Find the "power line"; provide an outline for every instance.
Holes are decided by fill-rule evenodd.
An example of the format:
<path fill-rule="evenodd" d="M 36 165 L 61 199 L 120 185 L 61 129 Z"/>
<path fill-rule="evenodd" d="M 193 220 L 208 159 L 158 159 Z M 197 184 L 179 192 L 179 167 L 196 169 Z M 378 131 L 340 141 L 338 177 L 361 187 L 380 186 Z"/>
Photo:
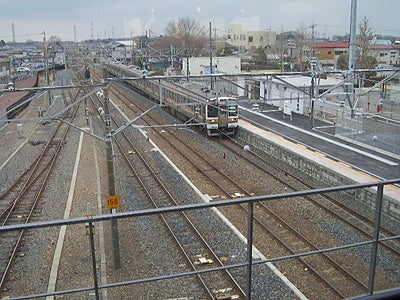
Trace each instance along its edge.
<path fill-rule="evenodd" d="M 400 30 L 398 29 L 391 29 L 375 28 L 373 27 L 371 28 L 374 33 L 379 32 L 393 33 L 400 34 Z"/>
<path fill-rule="evenodd" d="M 348 26 L 342 26 L 334 25 L 330 25 L 318 24 L 318 27 L 324 27 L 333 28 L 348 29 Z"/>
<path fill-rule="evenodd" d="M 384 32 L 391 33 L 400 34 L 400 30 L 398 29 L 379 28 L 376 27 L 371 27 L 371 30 L 375 33 L 380 32 Z M 318 24 L 318 27 L 334 28 L 341 29 L 348 29 L 348 26 L 329 25 L 323 24 Z"/>
<path fill-rule="evenodd" d="M 37 33 L 35 34 L 16 35 L 5 35 L 1 36 L 0 34 L 0 38 L 11 38 L 15 36 L 16 37 L 22 37 L 35 36 L 42 35 L 42 33 Z"/>

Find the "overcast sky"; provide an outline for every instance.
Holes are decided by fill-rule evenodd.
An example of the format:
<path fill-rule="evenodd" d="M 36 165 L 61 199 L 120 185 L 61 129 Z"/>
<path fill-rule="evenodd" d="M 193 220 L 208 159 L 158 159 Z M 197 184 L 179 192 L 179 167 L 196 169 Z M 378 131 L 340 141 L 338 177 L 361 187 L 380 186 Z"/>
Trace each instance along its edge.
<path fill-rule="evenodd" d="M 198 20 L 201 25 L 208 26 L 210 21 L 219 35 L 226 33 L 230 23 L 241 24 L 245 30 L 270 30 L 278 32 L 289 30 L 296 30 L 302 26 L 310 27 L 314 22 L 316 36 L 323 37 L 331 37 L 332 35 L 349 33 L 351 0 L 195 0 L 79 0 L 0 0 L 0 38 L 6 41 L 12 41 L 12 23 L 14 23 L 16 41 L 20 42 L 28 39 L 40 40 L 44 37 L 39 33 L 46 31 L 46 37 L 56 36 L 64 40 L 74 41 L 74 25 L 76 29 L 76 41 L 108 37 L 120 38 L 141 35 L 150 30 L 156 34 L 163 34 L 166 22 L 182 17 L 188 17 Z M 390 35 L 400 37 L 400 0 L 357 0 L 357 24 L 364 16 L 369 19 L 370 25 L 374 33 Z"/>

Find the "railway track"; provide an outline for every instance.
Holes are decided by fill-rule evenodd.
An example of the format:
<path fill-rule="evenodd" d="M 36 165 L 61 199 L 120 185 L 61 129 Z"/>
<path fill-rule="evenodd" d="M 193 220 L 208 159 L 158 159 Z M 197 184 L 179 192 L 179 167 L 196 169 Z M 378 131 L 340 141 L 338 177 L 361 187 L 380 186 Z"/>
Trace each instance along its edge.
<path fill-rule="evenodd" d="M 196 181 L 200 181 L 199 177 L 202 177 L 211 182 L 214 188 L 210 188 L 210 184 L 207 185 L 211 195 L 220 195 L 221 198 L 230 198 L 240 196 L 252 196 L 254 193 L 241 186 L 224 172 L 220 172 L 216 166 L 210 162 L 208 156 L 200 156 L 198 151 L 186 145 L 186 141 L 179 138 L 177 134 L 172 130 L 165 128 L 159 136 L 170 147 L 175 148 L 176 156 L 176 160 L 181 162 L 185 159 L 185 164 L 191 164 L 192 168 L 184 168 L 193 170 L 193 176 L 197 178 Z M 351 267 L 342 266 L 337 261 L 328 254 L 322 253 L 322 254 L 310 256 L 299 260 L 303 270 L 305 269 L 322 283 L 323 291 L 330 290 L 326 293 L 333 298 L 342 297 L 365 293 L 367 289 L 367 285 L 368 281 L 364 278 L 360 278 L 360 274 L 351 274 L 355 270 Z M 305 253 L 311 251 L 318 251 L 321 249 L 312 241 L 307 239 L 306 235 L 294 227 L 297 225 L 292 225 L 281 218 L 275 213 L 262 204 L 257 205 L 263 209 L 258 209 L 255 219 L 259 227 L 262 227 L 264 231 L 268 231 L 283 247 L 288 255 L 294 254 Z M 271 229 L 270 221 L 264 216 L 267 216 L 277 224 L 285 229 L 276 230 Z M 360 226 L 354 224 L 354 222 L 347 221 L 346 223 L 359 230 Z M 292 188 L 285 180 L 278 181 L 287 187 Z M 155 119 L 150 119 L 147 124 L 157 124 Z M 343 220 L 349 219 L 353 219 L 353 216 L 342 217 Z M 372 231 L 371 226 L 362 232 Z M 236 151 L 234 154 L 241 157 L 244 156 Z M 286 232 L 290 232 L 290 238 L 288 238 Z M 269 177 L 274 172 L 267 172 Z M 158 134 L 155 130 L 151 135 Z M 130 107 L 133 104 L 124 104 Z M 242 211 L 247 208 L 241 207 Z M 188 177 L 193 178 L 189 173 Z M 332 214 L 333 210 L 328 210 Z M 119 96 L 126 97 L 119 94 Z"/>
<path fill-rule="evenodd" d="M 224 266 L 222 261 L 208 243 L 206 239 L 193 223 L 190 218 L 185 212 L 172 214 L 161 215 L 162 221 L 170 235 L 172 241 L 174 241 L 185 262 L 188 271 L 205 271 L 201 275 L 197 275 L 197 281 L 204 291 L 201 297 L 205 297 L 209 299 L 244 299 L 246 295 L 229 270 L 217 271 L 211 269 Z M 160 207 L 175 206 L 180 203 L 176 198 L 163 183 L 153 166 L 147 161 L 150 157 L 145 157 L 144 153 L 152 151 L 146 145 L 149 145 L 145 140 L 140 143 L 132 141 L 133 139 L 128 132 L 123 131 L 114 138 L 114 140 L 120 155 L 123 157 L 126 163 L 147 196 L 151 207 L 156 208 Z M 127 120 L 117 120 L 117 117 L 111 117 L 113 123 L 116 128 L 124 125 Z M 140 146 L 136 144 L 145 144 Z"/>
<path fill-rule="evenodd" d="M 47 181 L 52 173 L 53 169 L 66 138 L 69 131 L 69 126 L 65 126 L 59 121 L 51 136 L 40 154 L 26 170 L 22 174 L 0 197 L 0 221 L 2 226 L 7 225 L 17 225 L 31 222 L 35 217 L 36 209 L 45 190 Z M 0 243 L 2 247 L 0 254 L 0 267 L 2 272 L 0 284 L 0 290 L 1 290 L 11 269 L 14 258 L 18 255 L 19 249 L 24 240 L 25 230 L 18 231 L 13 231 L 0 236 Z"/>
<path fill-rule="evenodd" d="M 290 255 L 321 250 L 309 238 L 300 231 L 295 228 L 295 224 L 288 223 L 264 203 L 257 203 L 257 208 L 255 212 L 256 231 L 260 232 L 256 236 L 258 240 L 271 240 L 271 235 L 287 252 L 281 253 L 284 255 Z M 337 297 L 343 298 L 354 292 L 361 294 L 367 290 L 367 285 L 345 268 L 339 264 L 327 254 L 322 254 L 305 258 L 297 258 L 300 263 L 299 270 L 305 269 L 314 276 L 313 283 L 322 282 L 325 291 L 327 286 Z M 202 156 L 197 152 L 189 147 L 180 145 L 185 145 L 184 141 L 173 142 L 171 136 L 165 137 L 164 138 L 170 142 L 170 147 L 175 146 L 180 156 L 186 160 L 186 163 L 192 163 L 197 173 L 197 177 L 201 175 L 207 178 L 209 182 L 208 187 L 214 184 L 214 193 L 223 199 L 250 196 L 255 193 L 249 191 L 235 180 L 223 172 L 218 171 L 213 164 L 208 161 L 206 156 Z M 240 205 L 239 207 L 243 214 L 241 223 L 233 221 L 237 228 L 242 228 L 242 232 L 245 233 L 245 228 L 238 223 L 246 224 L 245 219 L 248 214 L 246 206 Z M 237 209 L 228 208 L 221 211 L 231 210 L 231 215 L 237 215 Z M 346 292 L 342 292 L 343 288 L 343 283 L 351 289 Z M 263 252 L 267 252 L 269 248 L 258 247 L 260 249 L 264 249 Z M 256 246 L 261 244 L 255 240 L 254 242 Z M 214 176 L 209 176 L 211 172 Z"/>
<path fill-rule="evenodd" d="M 327 195 L 311 195 L 304 198 L 317 208 L 332 216 L 338 221 L 349 226 L 358 234 L 368 239 L 373 239 L 374 220 L 344 205 L 334 198 Z M 315 188 L 299 177 L 292 176 L 286 171 L 272 164 L 268 161 L 254 152 L 248 150 L 247 155 L 242 155 L 243 159 L 254 165 L 254 167 L 264 172 L 266 172 L 279 183 L 288 187 L 290 191 L 303 190 Z M 390 240 L 381 243 L 382 247 L 390 253 L 397 257 L 400 257 L 400 243 L 394 240 Z M 220 141 L 223 146 L 228 148 L 233 153 L 237 155 L 241 155 L 242 150 L 245 145 L 240 145 L 236 140 L 230 140 L 233 142 Z M 385 227 L 382 224 L 380 230 L 380 235 L 382 238 L 394 236 L 398 235 L 400 232 Z"/>

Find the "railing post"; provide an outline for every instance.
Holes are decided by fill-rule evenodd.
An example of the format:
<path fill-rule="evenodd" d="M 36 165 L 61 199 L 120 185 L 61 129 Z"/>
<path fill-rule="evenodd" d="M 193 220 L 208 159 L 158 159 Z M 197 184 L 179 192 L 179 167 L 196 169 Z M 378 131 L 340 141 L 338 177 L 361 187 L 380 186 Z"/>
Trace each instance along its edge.
<path fill-rule="evenodd" d="M 248 212 L 248 221 L 247 252 L 247 259 L 248 263 L 247 270 L 247 292 L 246 299 L 249 300 L 251 299 L 252 274 L 252 264 L 253 260 L 252 259 L 253 229 L 253 206 L 254 206 L 253 202 L 249 202 L 248 207 L 249 205 Z"/>
<path fill-rule="evenodd" d="M 159 79 L 159 105 L 162 106 L 163 102 L 163 94 L 162 96 L 163 91 L 163 87 L 161 79 Z"/>
<path fill-rule="evenodd" d="M 378 251 L 379 239 L 379 232 L 381 217 L 382 204 L 383 196 L 383 184 L 379 184 L 377 187 L 377 192 L 375 208 L 374 227 L 373 238 L 373 242 L 371 250 L 370 269 L 369 277 L 368 294 L 371 295 L 373 294 L 375 277 L 376 264 Z"/>
<path fill-rule="evenodd" d="M 93 270 L 94 287 L 95 291 L 95 299 L 98 300 L 99 300 L 99 294 L 98 283 L 96 267 L 95 247 L 94 244 L 94 227 L 92 219 L 89 215 L 88 217 L 87 229 L 87 233 L 89 236 L 91 251 L 92 262 Z"/>

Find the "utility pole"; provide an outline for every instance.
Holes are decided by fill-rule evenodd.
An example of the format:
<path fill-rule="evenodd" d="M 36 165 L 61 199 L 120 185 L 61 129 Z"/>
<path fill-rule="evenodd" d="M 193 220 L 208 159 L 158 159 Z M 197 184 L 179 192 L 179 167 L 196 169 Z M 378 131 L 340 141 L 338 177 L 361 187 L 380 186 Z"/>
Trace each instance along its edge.
<path fill-rule="evenodd" d="M 313 129 L 315 124 L 314 123 L 314 118 L 315 100 L 315 73 L 313 72 L 311 79 L 311 106 L 310 119 L 310 123 L 311 129 Z"/>
<path fill-rule="evenodd" d="M 212 32 L 211 21 L 209 24 L 209 32 L 210 54 L 210 74 L 213 74 L 213 69 L 212 52 Z M 210 90 L 212 91 L 214 89 L 213 84 L 213 79 L 214 78 L 210 77 Z"/>
<path fill-rule="evenodd" d="M 50 84 L 49 74 L 48 57 L 48 52 L 46 40 L 46 34 L 44 30 L 43 31 L 43 36 L 44 54 L 45 72 L 47 86 L 51 85 Z M 49 89 L 47 93 L 48 97 L 48 108 L 47 110 L 49 113 L 52 102 L 51 104 L 51 96 L 50 91 Z"/>
<path fill-rule="evenodd" d="M 311 25 L 312 31 L 312 43 L 314 43 L 315 35 L 315 27 L 316 25 L 313 21 L 312 27 Z M 314 45 L 313 44 L 312 51 L 312 57 L 316 56 L 315 55 L 314 49 Z"/>
<path fill-rule="evenodd" d="M 171 43 L 170 48 L 171 57 L 170 55 L 171 62 L 171 69 L 173 72 L 174 68 L 174 55 L 173 50 L 174 52 L 173 47 L 173 46 Z"/>
<path fill-rule="evenodd" d="M 93 40 L 93 23 L 91 20 L 91 40 Z"/>
<path fill-rule="evenodd" d="M 356 24 L 357 0 L 352 0 L 351 3 L 351 9 L 350 30 L 350 35 L 349 56 L 349 62 L 348 67 L 349 71 L 354 71 L 355 67 L 355 58 L 356 38 Z"/>
<path fill-rule="evenodd" d="M 190 71 L 189 62 L 189 45 L 190 43 L 189 39 L 190 39 L 188 30 L 186 29 L 185 28 L 184 37 L 184 43 L 186 51 L 186 68 L 187 82 L 189 82 Z"/>
<path fill-rule="evenodd" d="M 111 119 L 109 107 L 108 86 L 104 91 L 104 113 L 106 128 L 106 147 L 107 161 L 108 177 L 109 193 L 109 197 L 115 197 L 116 195 L 115 189 L 114 168 L 114 155 L 112 145 L 112 137 L 113 139 L 111 124 Z M 112 241 L 113 257 L 113 261 L 114 269 L 118 269 L 121 267 L 120 258 L 119 240 L 118 225 L 118 220 L 115 218 L 111 218 L 111 229 Z M 116 208 L 110 208 L 111 214 L 116 213 Z"/>
<path fill-rule="evenodd" d="M 353 77 L 354 75 L 355 65 L 355 61 L 356 39 L 356 26 L 357 20 L 356 22 L 357 8 L 357 0 L 352 0 L 351 3 L 351 9 L 350 30 L 350 34 L 349 57 L 349 61 L 348 68 L 350 72 L 350 76 Z M 351 96 L 355 97 L 354 88 L 354 78 L 351 78 L 351 79 L 348 86 L 348 99 L 349 105 L 351 108 L 351 116 L 353 119 L 354 113 L 353 103 L 351 97 Z"/>
<path fill-rule="evenodd" d="M 190 72 L 189 63 L 189 50 L 187 45 L 186 47 L 186 68 L 187 82 L 189 82 L 189 75 L 190 77 L 189 70 Z M 187 42 L 185 42 L 186 46 L 187 44 Z M 185 39 L 187 40 L 186 36 Z"/>
<path fill-rule="evenodd" d="M 12 22 L 12 35 L 13 45 L 15 46 L 16 45 L 16 41 L 15 30 L 14 22 Z"/>

